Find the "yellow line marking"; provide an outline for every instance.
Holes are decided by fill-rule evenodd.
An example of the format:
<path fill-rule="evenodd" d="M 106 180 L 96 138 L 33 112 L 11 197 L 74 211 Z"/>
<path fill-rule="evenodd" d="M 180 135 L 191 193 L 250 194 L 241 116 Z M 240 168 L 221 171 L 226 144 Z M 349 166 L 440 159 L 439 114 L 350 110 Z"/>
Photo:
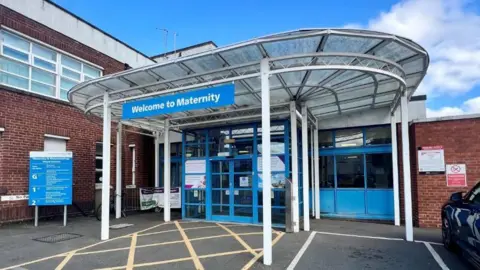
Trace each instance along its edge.
<path fill-rule="evenodd" d="M 79 256 L 92 254 L 103 253 L 112 252 L 117 251 L 128 250 L 131 248 L 129 247 L 126 247 L 122 248 L 117 248 L 113 249 L 99 250 L 84 252 L 82 252 L 74 254 L 74 256 Z"/>
<path fill-rule="evenodd" d="M 224 226 L 224 225 L 217 223 L 218 227 L 219 226 L 232 235 L 241 245 L 253 255 L 256 256 L 257 254 L 246 242 L 235 233 L 231 230 Z"/>
<path fill-rule="evenodd" d="M 187 248 L 192 258 L 194 263 L 197 270 L 202 270 L 204 269 L 203 266 L 200 261 L 188 237 L 182 228 L 180 224 L 176 221 L 175 220 L 175 225 L 176 225 L 180 233 L 181 234 Z"/>
<path fill-rule="evenodd" d="M 226 237 L 232 237 L 232 235 L 230 234 L 222 234 L 224 235 L 219 235 L 203 237 L 195 238 L 190 239 L 190 241 L 206 240 L 210 239 Z M 252 232 L 250 233 L 246 233 L 236 234 L 240 236 L 249 235 L 260 235 L 264 233 L 258 232 Z"/>
<path fill-rule="evenodd" d="M 172 232 L 178 232 L 178 230 L 176 229 L 171 229 L 173 230 L 169 230 L 154 232 L 148 233 L 138 234 L 138 237 L 147 236 L 151 235 L 160 234 Z"/>
<path fill-rule="evenodd" d="M 246 264 L 242 269 L 242 270 L 246 270 L 250 269 L 259 258 L 263 256 L 263 249 L 262 251 Z M 281 232 L 272 242 L 272 247 L 276 244 L 285 233 Z"/>
<path fill-rule="evenodd" d="M 63 253 L 39 259 L 24 263 L 12 266 L 6 268 L 2 268 L 1 270 L 5 270 L 18 268 L 26 265 L 35 263 L 40 262 L 54 258 L 61 257 L 65 257 L 68 253 L 69 252 L 64 252 L 66 253 Z"/>
<path fill-rule="evenodd" d="M 248 253 L 251 251 L 247 250 L 238 250 L 236 251 L 224 252 L 220 253 L 210 254 L 199 256 L 199 258 L 203 259 L 208 258 L 220 256 L 224 256 L 237 254 L 244 253 Z M 256 251 L 260 251 L 263 249 L 253 249 Z"/>
<path fill-rule="evenodd" d="M 75 252 L 69 252 L 67 255 L 62 261 L 55 269 L 56 270 L 62 270 L 71 258 L 74 256 Z"/>
<path fill-rule="evenodd" d="M 192 258 L 190 257 L 186 257 L 182 258 L 168 260 L 160 261 L 144 263 L 134 265 L 133 267 L 137 268 L 138 267 L 152 266 L 157 265 L 172 263 L 185 261 L 192 260 Z M 114 270 L 125 269 L 126 266 L 116 266 L 118 267 L 104 268 L 100 268 L 94 270 Z"/>
<path fill-rule="evenodd" d="M 136 245 L 137 241 L 137 233 L 134 233 L 132 236 L 130 249 L 128 257 L 127 265 L 126 269 L 128 270 L 132 270 L 133 269 L 135 254 Z"/>

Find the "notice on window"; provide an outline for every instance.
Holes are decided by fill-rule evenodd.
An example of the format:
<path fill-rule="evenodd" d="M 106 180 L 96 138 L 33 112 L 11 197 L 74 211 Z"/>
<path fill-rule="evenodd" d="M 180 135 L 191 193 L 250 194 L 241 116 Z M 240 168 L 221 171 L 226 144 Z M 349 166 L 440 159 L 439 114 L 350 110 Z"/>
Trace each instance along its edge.
<path fill-rule="evenodd" d="M 164 188 L 140 188 L 140 210 L 146 210 L 158 207 L 163 208 L 164 206 Z M 170 188 L 170 207 L 173 209 L 177 209 L 181 208 L 181 188 Z"/>
<path fill-rule="evenodd" d="M 445 171 L 444 151 L 443 146 L 425 146 L 419 148 L 418 153 L 418 159 L 419 173 L 423 174 L 427 174 L 444 173 Z"/>
<path fill-rule="evenodd" d="M 187 174 L 196 173 L 205 174 L 206 172 L 206 160 L 187 160 L 185 163 L 185 173 Z"/>
<path fill-rule="evenodd" d="M 450 187 L 463 187 L 467 186 L 466 168 L 466 164 L 447 164 L 446 167 L 446 172 L 447 186 Z"/>
<path fill-rule="evenodd" d="M 185 187 L 186 189 L 197 188 L 206 188 L 206 175 L 204 174 L 202 175 L 185 175 Z"/>
<path fill-rule="evenodd" d="M 285 164 L 283 160 L 281 159 L 285 156 L 278 157 L 280 156 L 271 156 L 271 170 L 272 172 L 281 171 L 285 171 Z M 262 157 L 258 157 L 257 161 L 258 171 L 263 171 L 263 166 Z"/>
<path fill-rule="evenodd" d="M 249 177 L 247 176 L 243 177 L 240 177 L 239 180 L 239 186 L 242 187 L 249 187 L 250 185 Z"/>

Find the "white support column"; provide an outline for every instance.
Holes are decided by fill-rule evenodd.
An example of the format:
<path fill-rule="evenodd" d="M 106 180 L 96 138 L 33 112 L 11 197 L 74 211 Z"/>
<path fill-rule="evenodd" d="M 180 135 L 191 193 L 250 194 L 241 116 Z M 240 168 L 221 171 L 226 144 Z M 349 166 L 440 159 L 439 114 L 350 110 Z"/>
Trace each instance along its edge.
<path fill-rule="evenodd" d="M 292 198 L 292 205 L 293 231 L 294 233 L 299 232 L 299 198 L 298 200 L 299 195 L 298 186 L 299 182 L 298 171 L 299 173 L 298 166 L 298 155 L 297 116 L 296 105 L 295 101 L 290 101 L 290 114 L 291 136 L 291 149 L 292 171 L 292 184 L 291 186 L 293 195 Z"/>
<path fill-rule="evenodd" d="M 109 102 L 109 96 L 108 92 L 105 92 L 103 100 L 103 141 L 102 146 L 103 150 L 102 181 L 102 196 L 101 231 L 101 240 L 105 240 L 109 239 L 109 228 L 110 206 L 110 184 L 111 164 L 110 160 L 111 158 L 110 154 L 111 148 L 111 110 Z"/>
<path fill-rule="evenodd" d="M 159 180 L 160 174 L 160 170 L 159 166 L 160 158 L 159 143 L 160 139 L 159 137 L 160 134 L 157 130 L 155 133 L 154 145 L 155 149 L 155 159 L 154 157 L 155 163 L 155 167 L 154 165 L 155 171 L 155 187 L 159 187 L 160 185 L 160 178 Z"/>
<path fill-rule="evenodd" d="M 122 123 L 118 122 L 117 128 L 116 149 L 116 190 L 115 203 L 116 207 L 115 208 L 116 212 L 115 215 L 117 219 L 121 218 L 122 196 L 122 141 L 123 143 L 122 136 Z"/>
<path fill-rule="evenodd" d="M 393 182 L 394 204 L 394 221 L 395 226 L 400 226 L 400 207 L 399 188 L 398 165 L 398 155 L 397 136 L 397 132 L 396 119 L 394 113 L 391 116 L 391 129 L 392 151 L 392 156 Z"/>
<path fill-rule="evenodd" d="M 171 217 L 170 216 L 170 181 L 171 183 L 170 176 L 170 153 L 169 130 L 169 120 L 165 119 L 164 136 L 164 221 L 166 222 L 170 221 Z"/>
<path fill-rule="evenodd" d="M 314 136 L 314 163 L 315 171 L 314 169 L 315 175 L 315 219 L 320 219 L 320 191 L 319 170 L 319 152 L 318 133 L 318 119 L 315 125 Z"/>
<path fill-rule="evenodd" d="M 311 211 L 311 215 L 312 217 L 315 216 L 315 190 L 314 186 L 315 180 L 315 171 L 316 169 L 314 165 L 314 139 L 314 135 L 315 129 L 312 125 L 311 127 L 310 144 L 311 153 L 312 153 L 310 161 L 311 161 L 311 171 L 310 169 L 311 175 L 310 187 L 311 191 L 311 198 L 312 202 L 311 207 L 312 205 Z"/>
<path fill-rule="evenodd" d="M 410 158 L 409 131 L 408 101 L 407 92 L 408 91 L 404 91 L 401 98 L 401 112 L 402 120 L 401 118 L 402 136 L 402 141 L 403 161 L 402 159 L 403 167 L 404 189 L 405 218 L 406 240 L 409 241 L 413 241 L 413 225 L 412 208 L 411 185 Z"/>
<path fill-rule="evenodd" d="M 309 219 L 310 221 L 309 212 L 309 167 L 308 162 L 309 164 L 308 155 L 308 117 L 306 104 L 302 104 L 301 112 L 302 114 L 302 151 L 303 181 L 303 223 L 304 221 L 303 227 L 304 231 L 310 231 L 310 226 Z"/>
<path fill-rule="evenodd" d="M 272 265 L 272 233 L 271 210 L 271 148 L 270 125 L 270 105 L 269 66 L 269 59 L 262 59 L 260 63 L 261 79 L 261 91 L 262 113 L 262 179 L 263 185 L 262 189 L 263 193 L 263 249 L 264 253 L 263 258 L 264 265 Z"/>

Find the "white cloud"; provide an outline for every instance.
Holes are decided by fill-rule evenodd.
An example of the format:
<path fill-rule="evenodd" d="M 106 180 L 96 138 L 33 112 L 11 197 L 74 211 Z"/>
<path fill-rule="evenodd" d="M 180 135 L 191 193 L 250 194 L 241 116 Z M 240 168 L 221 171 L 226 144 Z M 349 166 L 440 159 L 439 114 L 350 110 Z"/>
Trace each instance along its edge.
<path fill-rule="evenodd" d="M 392 33 L 409 38 L 423 46 L 429 53 L 431 62 L 427 75 L 417 91 L 416 94 L 427 94 L 430 99 L 448 98 L 450 96 L 457 96 L 470 92 L 476 86 L 480 86 L 480 15 L 471 11 L 474 0 L 404 0 L 393 6 L 388 12 L 383 12 L 369 22 L 364 28 Z M 445 107 L 442 112 L 446 114 L 456 114 L 461 113 L 454 107 Z M 359 26 L 354 23 L 348 26 Z M 439 110 L 434 113 L 441 113 Z"/>
<path fill-rule="evenodd" d="M 427 109 L 427 117 L 439 117 L 457 115 L 469 114 L 480 113 L 480 97 L 476 97 L 468 100 L 463 103 L 460 107 L 443 107 L 437 110 L 429 109 Z"/>

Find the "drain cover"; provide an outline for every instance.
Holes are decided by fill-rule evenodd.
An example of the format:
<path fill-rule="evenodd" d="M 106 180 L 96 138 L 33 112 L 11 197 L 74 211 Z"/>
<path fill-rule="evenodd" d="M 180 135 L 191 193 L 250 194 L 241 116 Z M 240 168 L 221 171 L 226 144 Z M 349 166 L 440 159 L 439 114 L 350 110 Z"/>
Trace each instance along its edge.
<path fill-rule="evenodd" d="M 59 233 L 61 234 L 56 234 L 48 236 L 37 238 L 33 239 L 33 240 L 46 243 L 55 243 L 69 240 L 77 238 L 84 236 L 83 235 L 71 233 Z"/>

